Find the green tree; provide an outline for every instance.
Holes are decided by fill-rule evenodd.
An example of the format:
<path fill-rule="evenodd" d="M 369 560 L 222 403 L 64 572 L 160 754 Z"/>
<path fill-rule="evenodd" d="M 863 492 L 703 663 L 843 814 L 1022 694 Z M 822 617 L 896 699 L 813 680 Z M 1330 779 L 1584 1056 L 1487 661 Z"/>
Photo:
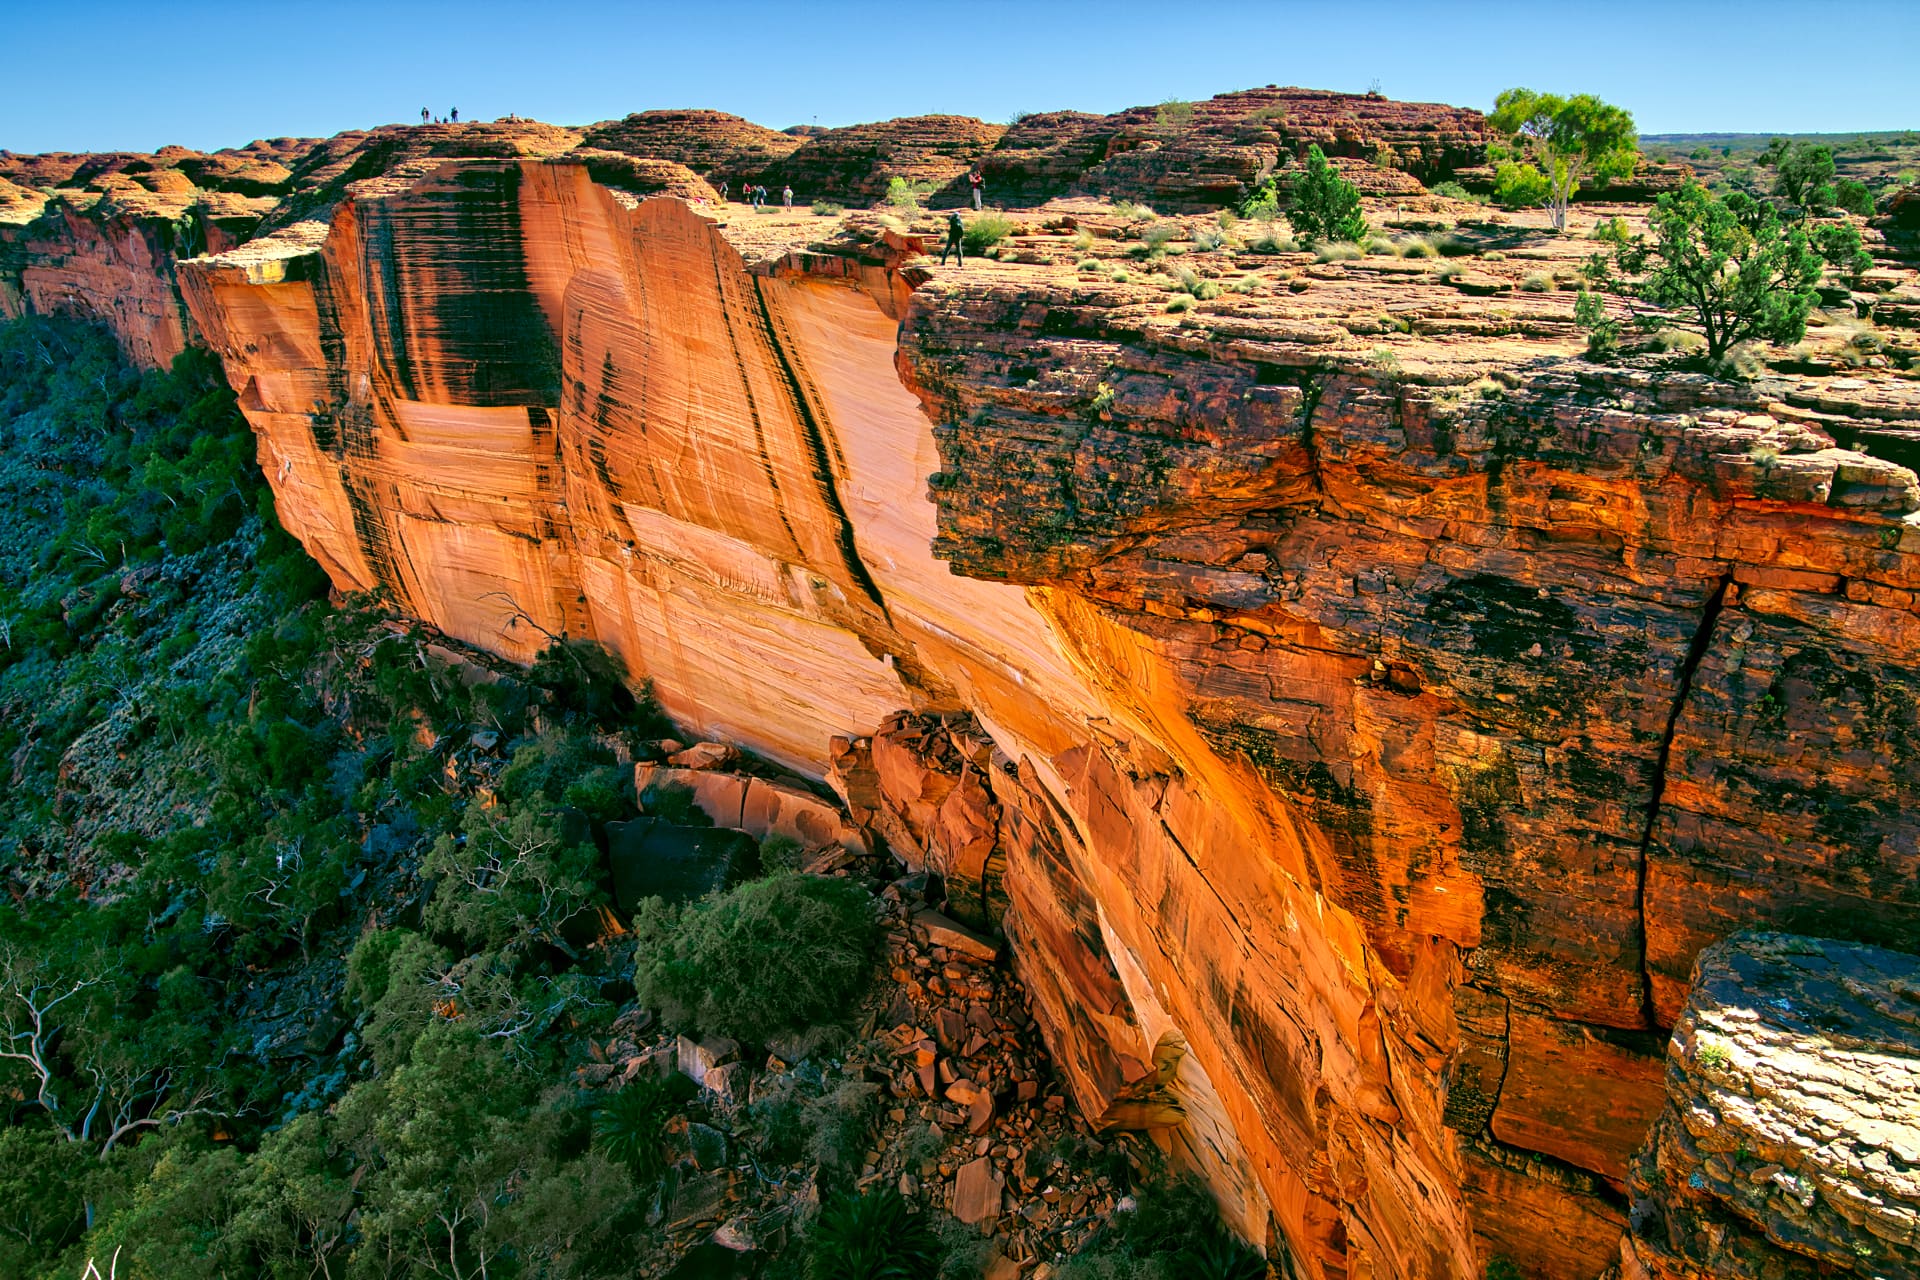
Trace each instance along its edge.
<path fill-rule="evenodd" d="M 1832 150 L 1824 145 L 1796 142 L 1784 148 L 1775 158 L 1776 178 L 1774 191 L 1795 205 L 1817 212 L 1832 205 L 1836 197 L 1832 184 L 1836 172 Z"/>
<path fill-rule="evenodd" d="M 1294 181 L 1287 217 L 1298 234 L 1310 241 L 1362 241 L 1368 233 L 1368 225 L 1361 211 L 1358 187 L 1342 178 L 1317 145 L 1311 145 L 1307 154 L 1304 173 Z"/>
<path fill-rule="evenodd" d="M 635 980 L 641 1002 L 662 1010 L 672 1022 L 750 1042 L 828 1022 L 843 1016 L 869 976 L 875 929 L 867 893 L 846 881 L 781 872 L 679 910 L 650 899 L 634 921 L 638 947 Z"/>
<path fill-rule="evenodd" d="M 1812 231 L 1812 243 L 1821 258 L 1839 274 L 1856 284 L 1866 270 L 1871 269 L 1873 258 L 1865 251 L 1858 229 L 1849 222 L 1839 221 L 1818 224 Z"/>
<path fill-rule="evenodd" d="M 1822 263 L 1801 226 L 1784 223 L 1772 208 L 1738 192 L 1721 200 L 1690 180 L 1679 191 L 1661 196 L 1650 219 L 1651 241 L 1641 238 L 1617 251 L 1617 266 L 1638 279 L 1632 289 L 1646 302 L 1677 312 L 1684 323 L 1704 334 L 1709 359 L 1719 361 L 1734 344 L 1751 339 L 1791 343 L 1804 335 L 1807 317 L 1815 302 Z"/>
<path fill-rule="evenodd" d="M 1630 113 L 1586 93 L 1567 97 L 1515 87 L 1499 94 L 1488 125 L 1508 140 L 1522 169 L 1529 168 L 1545 183 L 1544 201 L 1556 230 L 1565 230 L 1568 205 L 1586 179 L 1630 175 L 1638 158 L 1636 129 Z"/>
<path fill-rule="evenodd" d="M 1834 204 L 1844 211 L 1865 217 L 1874 214 L 1874 200 L 1870 189 L 1865 183 L 1854 179 L 1843 178 L 1836 182 Z"/>

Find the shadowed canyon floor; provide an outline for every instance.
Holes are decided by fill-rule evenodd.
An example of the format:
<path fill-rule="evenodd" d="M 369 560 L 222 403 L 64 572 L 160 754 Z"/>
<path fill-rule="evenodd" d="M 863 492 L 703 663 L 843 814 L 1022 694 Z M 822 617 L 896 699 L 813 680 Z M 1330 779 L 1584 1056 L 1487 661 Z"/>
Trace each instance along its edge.
<path fill-rule="evenodd" d="M 1910 376 L 1920 285 L 1901 245 L 1869 230 L 1876 267 L 1831 297 L 1804 345 L 1743 382 L 1688 371 L 1663 355 L 1591 364 L 1572 312 L 1593 225 L 1646 207 L 1594 202 L 1558 237 L 1539 213 L 1502 214 L 1423 191 L 1482 154 L 1477 114 L 1347 99 L 1359 151 L 1416 156 L 1397 167 L 1349 156 L 1384 244 L 1348 257 L 1299 249 L 1272 226 L 1116 204 L 1117 195 L 1179 209 L 1229 203 L 1280 149 L 1318 138 L 1312 99 L 1279 91 L 1215 99 L 1173 132 L 1151 112 L 986 126 L 939 116 L 798 140 L 701 112 L 566 131 L 528 124 L 392 131 L 248 158 L 269 166 L 300 150 L 320 196 L 282 200 L 254 239 L 163 243 L 110 172 L 90 210 L 18 195 L 8 305 L 103 313 L 143 359 L 202 342 L 225 361 L 284 521 L 342 590 L 376 591 L 459 640 L 525 662 L 560 635 L 604 644 L 680 724 L 833 784 L 853 821 L 944 881 L 970 924 L 1003 932 L 1056 1066 L 1093 1123 L 1148 1130 L 1206 1177 L 1235 1227 L 1310 1278 L 1480 1276 L 1497 1257 L 1541 1276 L 1591 1277 L 1622 1261 L 1678 1277 L 1705 1255 L 1688 1229 L 1625 1255 L 1703 1158 L 1674 1029 L 1710 1017 L 1693 970 L 1701 952 L 1749 925 L 1912 948 L 1920 932 L 1920 675 L 1920 384 Z M 971 162 L 1021 200 L 991 256 L 940 266 L 938 212 L 751 210 L 716 193 L 749 177 L 846 203 L 883 196 L 875 148 L 955 202 Z M 1888 1193 L 1868 1250 L 1827 1266 L 1912 1257 L 1914 1200 Z M 1800 1266 L 1776 1204 L 1755 1230 Z"/>

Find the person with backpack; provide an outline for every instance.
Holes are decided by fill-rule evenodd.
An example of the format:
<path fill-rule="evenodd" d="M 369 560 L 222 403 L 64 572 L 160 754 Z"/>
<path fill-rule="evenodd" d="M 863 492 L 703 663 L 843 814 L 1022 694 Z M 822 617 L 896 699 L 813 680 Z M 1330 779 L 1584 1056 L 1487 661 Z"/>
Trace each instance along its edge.
<path fill-rule="evenodd" d="M 784 186 L 782 194 L 784 208 L 788 210 L 792 210 L 794 194 L 790 184 Z"/>
<path fill-rule="evenodd" d="M 964 225 L 959 213 L 955 211 L 949 214 L 946 239 L 941 252 L 940 265 L 944 266 L 949 252 L 955 255 L 957 265 L 964 267 L 963 239 L 964 235 Z"/>

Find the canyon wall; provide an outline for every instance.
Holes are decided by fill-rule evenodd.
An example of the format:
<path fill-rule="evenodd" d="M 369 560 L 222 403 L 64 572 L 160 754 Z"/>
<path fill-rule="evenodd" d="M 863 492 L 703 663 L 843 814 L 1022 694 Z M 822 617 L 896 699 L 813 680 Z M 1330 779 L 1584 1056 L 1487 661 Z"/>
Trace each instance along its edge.
<path fill-rule="evenodd" d="M 1642 1143 L 1668 1103 L 1663 1052 L 1702 948 L 1750 923 L 1911 945 L 1920 934 L 1920 845 L 1907 811 L 1919 789 L 1920 489 L 1904 459 L 1920 419 L 1911 381 L 1772 375 L 1750 384 L 1583 362 L 1565 297 L 1524 292 L 1492 262 L 1457 280 L 1375 265 L 1221 256 L 1211 274 L 1262 282 L 1180 315 L 1157 283 L 1076 272 L 1077 229 L 1110 242 L 1120 218 L 1089 201 L 1037 213 L 998 261 L 934 270 L 917 235 L 873 218 L 729 217 L 701 177 L 735 163 L 838 164 L 853 142 L 746 133 L 702 114 L 700 146 L 650 159 L 645 116 L 583 134 L 540 126 L 378 132 L 307 153 L 302 188 L 247 243 L 178 263 L 182 334 L 218 351 L 254 428 L 281 518 L 344 590 L 375 590 L 458 639 L 525 661 L 558 636 L 604 643 L 690 731 L 738 742 L 840 789 L 854 818 L 947 879 L 956 911 L 1003 930 L 1062 1074 L 1094 1122 L 1148 1129 L 1209 1179 L 1236 1227 L 1312 1277 L 1478 1277 L 1497 1255 L 1540 1277 L 1593 1277 L 1620 1258 Z M 1085 130 L 1071 120 L 1026 150 L 1036 184 L 1070 184 L 1132 149 L 1068 156 Z M 1471 121 L 1381 115 L 1391 127 L 1472 153 Z M 1257 94 L 1207 129 L 1309 127 Z M 930 167 L 963 163 L 925 120 L 902 132 Z M 1005 158 L 1027 123 L 964 143 Z"/>

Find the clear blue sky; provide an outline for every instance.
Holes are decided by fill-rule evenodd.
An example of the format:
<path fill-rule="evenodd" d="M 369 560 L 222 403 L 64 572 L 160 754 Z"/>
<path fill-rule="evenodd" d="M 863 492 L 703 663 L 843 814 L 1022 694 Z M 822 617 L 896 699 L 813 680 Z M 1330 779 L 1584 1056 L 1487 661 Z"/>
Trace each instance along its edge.
<path fill-rule="evenodd" d="M 267 136 L 316 136 L 458 108 L 467 119 L 513 114 L 580 124 L 650 107 L 707 106 L 773 125 L 836 125 L 939 110 L 1002 121 L 1017 111 L 1068 108 L 1101 111 L 1270 83 L 1362 91 L 1375 79 L 1390 97 L 1488 108 L 1498 90 L 1521 82 L 1544 90 L 1593 92 L 1632 110 L 1643 132 L 1772 132 L 1920 128 L 1920 0 L 1602 0 L 1598 3 L 1261 2 L 920 0 L 916 4 L 633 0 L 629 3 L 256 0 L 70 0 L 0 0 L 7 55 L 0 77 L 0 150 L 150 150 L 171 142 L 208 150 Z"/>

